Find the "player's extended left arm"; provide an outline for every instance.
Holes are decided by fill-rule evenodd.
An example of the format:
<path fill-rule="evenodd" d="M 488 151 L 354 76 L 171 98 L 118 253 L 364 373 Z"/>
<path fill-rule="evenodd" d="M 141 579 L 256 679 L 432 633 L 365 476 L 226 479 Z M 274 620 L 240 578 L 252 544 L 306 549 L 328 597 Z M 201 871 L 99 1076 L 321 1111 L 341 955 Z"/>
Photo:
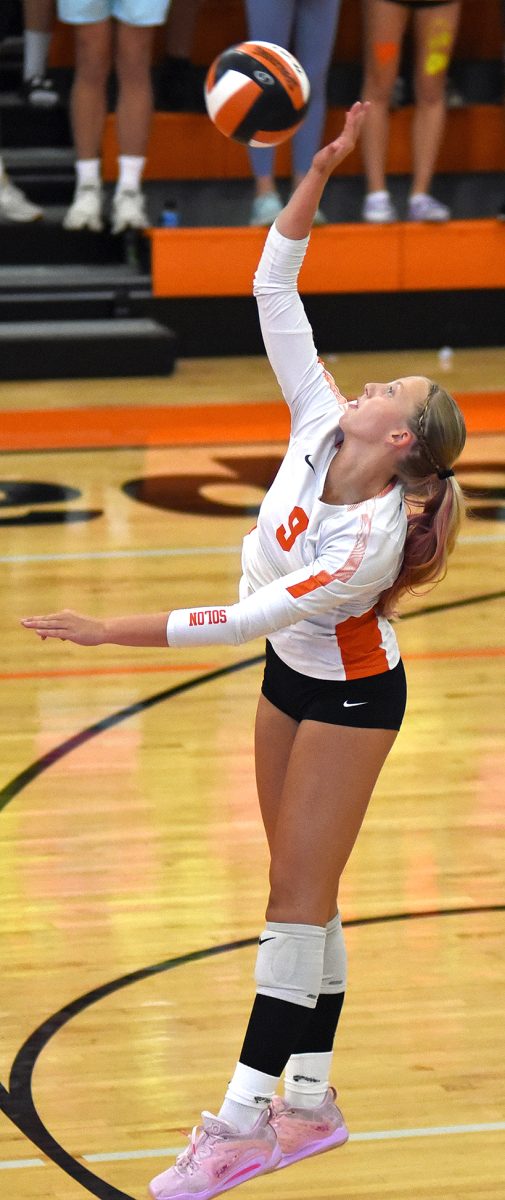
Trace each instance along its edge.
<path fill-rule="evenodd" d="M 370 594 L 370 589 L 379 593 L 392 582 L 391 565 L 394 560 L 394 549 L 391 544 L 393 556 L 383 551 L 379 577 L 376 557 L 361 556 L 359 564 L 350 566 L 349 552 L 342 553 L 340 562 L 322 558 L 271 583 L 232 605 L 206 605 L 160 613 L 117 617 L 101 620 L 79 614 L 67 609 L 59 613 L 25 618 L 21 622 L 24 627 L 32 630 L 42 638 L 55 638 L 87 646 L 110 644 L 138 647 L 182 647 L 218 644 L 239 645 L 352 601 L 364 591 Z"/>

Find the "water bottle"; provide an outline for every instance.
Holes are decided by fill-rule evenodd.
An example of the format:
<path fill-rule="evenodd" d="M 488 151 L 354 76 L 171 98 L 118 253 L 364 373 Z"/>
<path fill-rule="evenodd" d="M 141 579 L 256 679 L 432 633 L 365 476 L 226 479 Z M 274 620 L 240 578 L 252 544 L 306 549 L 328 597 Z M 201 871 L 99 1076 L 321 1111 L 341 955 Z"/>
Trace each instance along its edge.
<path fill-rule="evenodd" d="M 176 202 L 173 200 L 167 200 L 164 204 L 160 216 L 159 223 L 160 227 L 170 229 L 177 228 L 180 222 L 179 218 L 179 214 Z"/>
<path fill-rule="evenodd" d="M 453 366 L 454 354 L 453 349 L 448 346 L 443 346 L 439 351 L 438 356 L 438 360 L 440 368 L 445 371 L 451 370 Z"/>

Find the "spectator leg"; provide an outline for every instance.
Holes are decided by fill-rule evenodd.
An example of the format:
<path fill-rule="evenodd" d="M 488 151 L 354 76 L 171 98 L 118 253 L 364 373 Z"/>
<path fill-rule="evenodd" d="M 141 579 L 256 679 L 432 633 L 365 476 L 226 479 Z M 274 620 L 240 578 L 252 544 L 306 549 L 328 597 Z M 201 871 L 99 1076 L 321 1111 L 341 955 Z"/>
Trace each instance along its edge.
<path fill-rule="evenodd" d="M 98 159 L 100 155 L 106 112 L 106 86 L 111 60 L 112 23 L 109 19 L 95 23 L 76 26 L 76 67 L 71 99 L 71 114 L 75 149 L 77 160 Z"/>
<path fill-rule="evenodd" d="M 150 130 L 153 107 L 153 97 L 151 77 L 152 52 L 155 27 L 151 26 L 147 27 L 134 26 L 118 21 L 117 28 L 116 69 L 118 78 L 119 90 L 116 116 L 118 141 L 120 155 L 145 157 Z"/>
<path fill-rule="evenodd" d="M 385 174 L 389 135 L 389 105 L 398 71 L 403 37 L 409 20 L 409 13 L 407 7 L 385 0 L 364 0 L 365 56 L 365 69 L 362 99 L 373 102 L 363 126 L 362 147 L 368 193 L 386 190 Z"/>
<path fill-rule="evenodd" d="M 333 52 L 340 8 L 340 0 L 299 0 L 296 15 L 294 52 L 307 73 L 311 87 L 311 99 L 308 114 L 300 129 L 293 138 L 294 184 L 298 184 L 309 169 L 314 155 L 320 147 L 327 108 L 326 91 L 328 72 Z"/>
<path fill-rule="evenodd" d="M 429 193 L 431 183 L 446 121 L 446 80 L 457 31 L 461 8 L 461 0 L 457 0 L 452 4 L 417 10 L 415 15 L 416 49 L 415 89 L 416 97 L 413 131 L 413 161 L 414 165 L 412 194 Z"/>

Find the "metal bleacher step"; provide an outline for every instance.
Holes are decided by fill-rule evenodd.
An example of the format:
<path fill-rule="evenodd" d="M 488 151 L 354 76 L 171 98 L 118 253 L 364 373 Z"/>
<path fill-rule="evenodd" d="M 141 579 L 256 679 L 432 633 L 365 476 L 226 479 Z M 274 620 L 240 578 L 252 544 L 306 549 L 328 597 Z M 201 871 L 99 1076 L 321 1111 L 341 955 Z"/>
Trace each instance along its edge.
<path fill-rule="evenodd" d="M 128 376 L 166 376 L 173 372 L 175 361 L 176 337 L 171 330 L 149 318 L 113 318 L 100 320 L 81 320 L 0 322 L 0 378 L 4 380 L 119 377 Z"/>

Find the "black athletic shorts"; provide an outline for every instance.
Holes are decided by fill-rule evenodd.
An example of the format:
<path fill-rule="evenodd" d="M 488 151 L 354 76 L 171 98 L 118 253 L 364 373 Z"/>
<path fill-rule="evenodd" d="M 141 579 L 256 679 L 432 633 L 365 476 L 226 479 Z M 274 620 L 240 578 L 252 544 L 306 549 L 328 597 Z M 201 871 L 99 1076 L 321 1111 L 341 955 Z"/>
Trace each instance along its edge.
<path fill-rule="evenodd" d="M 399 730 L 405 711 L 407 695 L 405 671 L 401 659 L 396 667 L 376 675 L 350 680 L 332 680 L 316 679 L 295 671 L 281 660 L 267 639 L 266 646 L 266 662 L 261 692 L 275 707 L 298 722 L 308 719 L 331 724 L 355 727 Z"/>

